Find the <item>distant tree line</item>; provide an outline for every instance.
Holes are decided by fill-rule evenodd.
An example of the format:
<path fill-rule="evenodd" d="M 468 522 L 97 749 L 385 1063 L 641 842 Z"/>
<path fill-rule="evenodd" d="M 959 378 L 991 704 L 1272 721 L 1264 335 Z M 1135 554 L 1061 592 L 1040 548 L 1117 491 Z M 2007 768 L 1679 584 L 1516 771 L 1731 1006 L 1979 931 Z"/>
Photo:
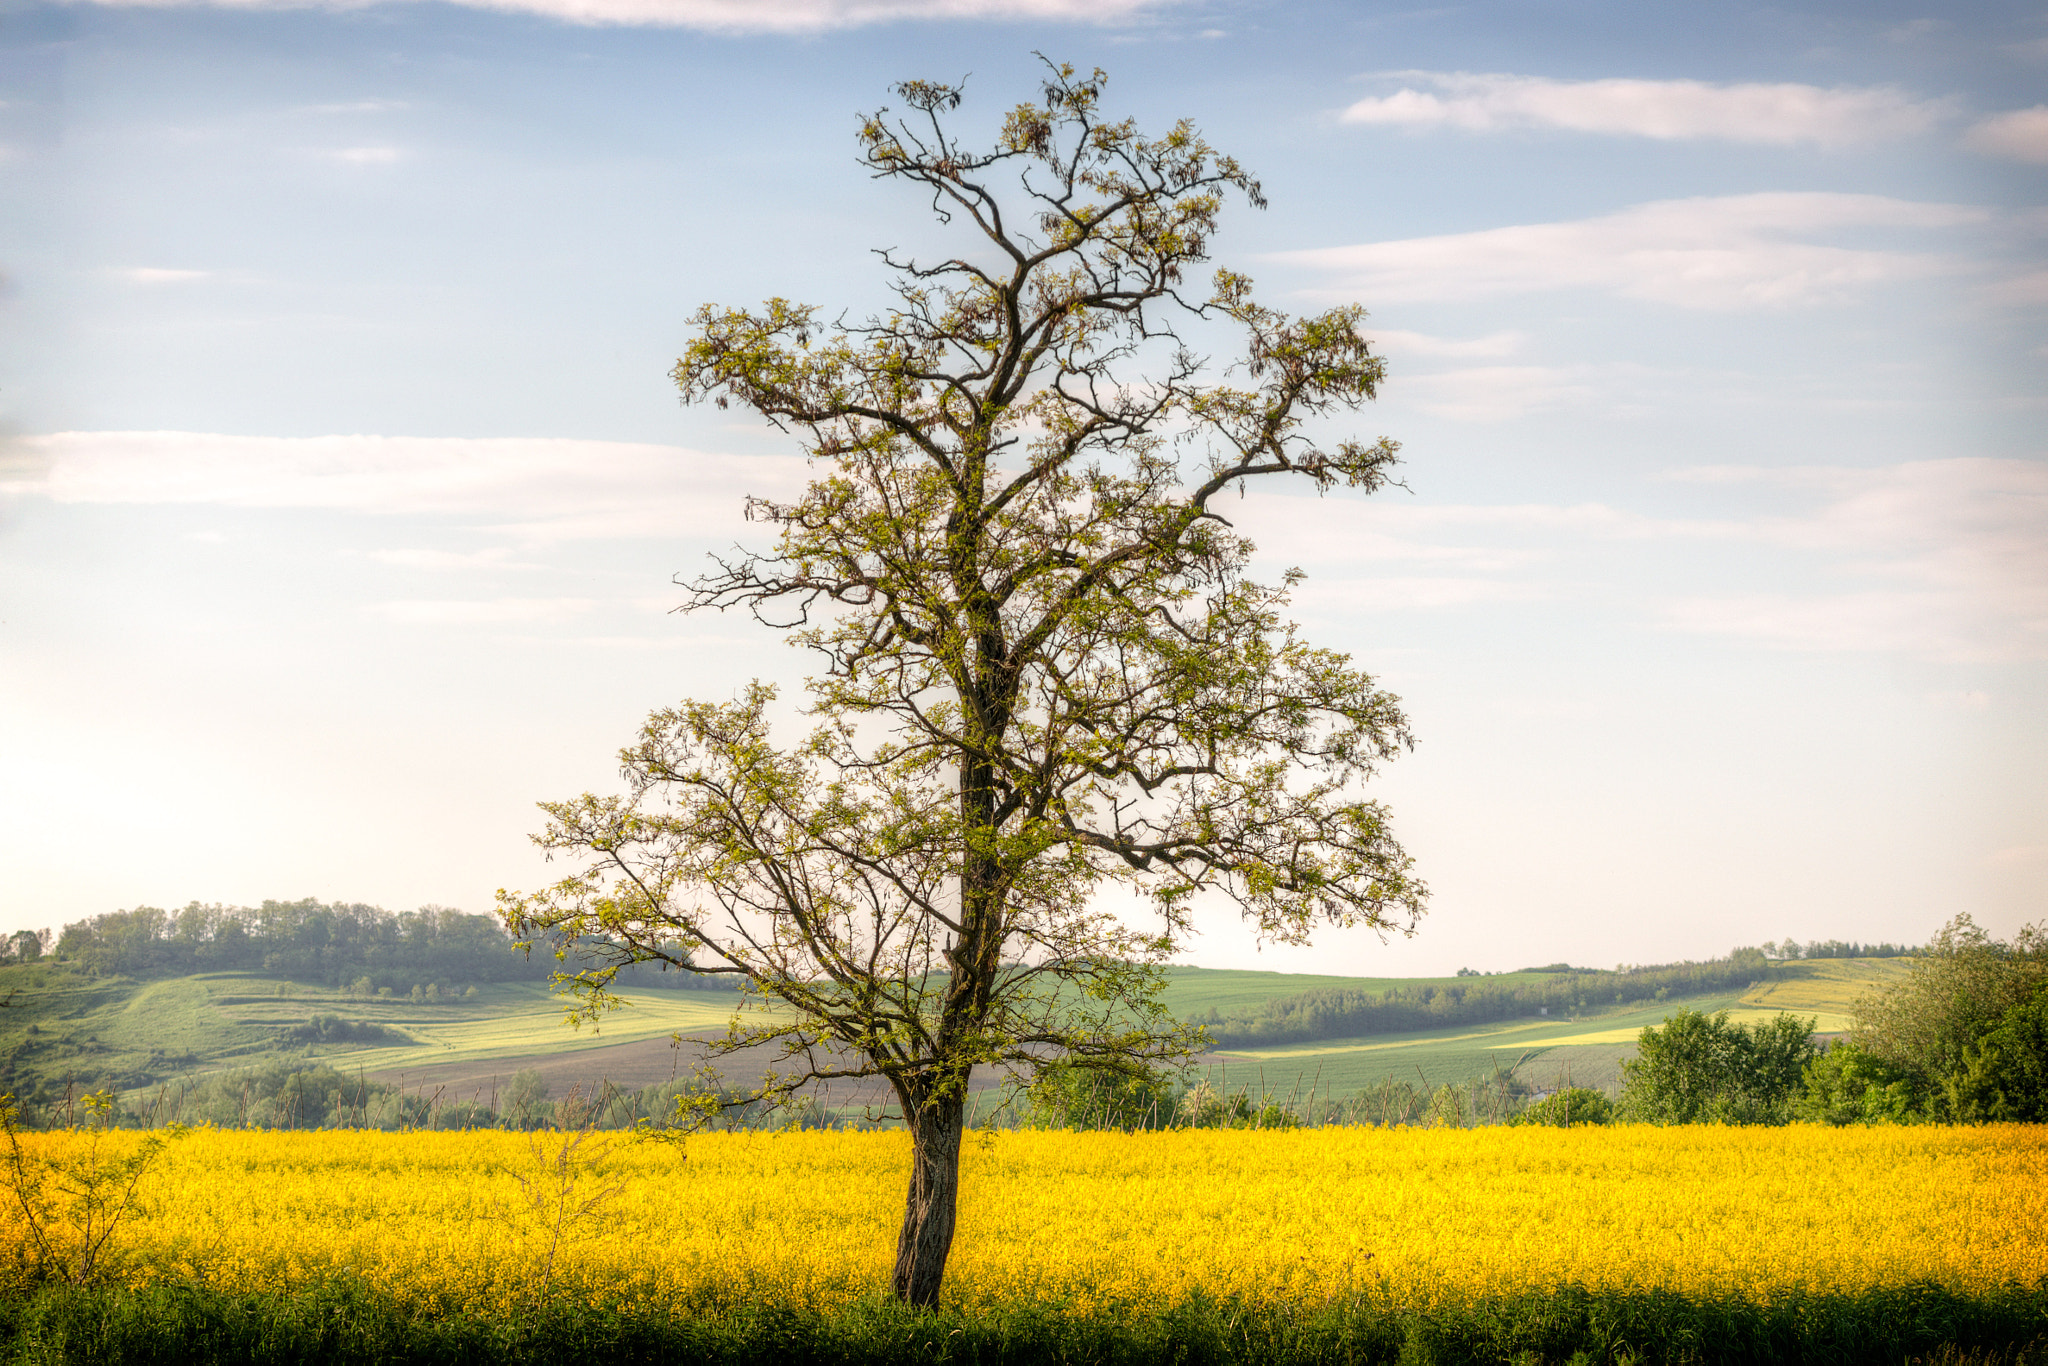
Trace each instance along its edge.
<path fill-rule="evenodd" d="M 149 906 L 110 912 L 63 926 L 49 956 L 84 972 L 147 978 L 226 970 L 258 971 L 293 980 L 401 993 L 436 985 L 444 994 L 455 984 L 548 980 L 555 971 L 582 965 L 557 961 L 552 951 L 526 955 L 507 936 L 497 918 L 433 905 L 398 914 L 360 903 L 327 904 L 311 898 L 295 901 L 268 900 L 254 908 L 192 903 L 175 912 Z M 731 979 L 641 965 L 619 978 L 623 989 L 730 990 Z"/>
<path fill-rule="evenodd" d="M 1547 1012 L 1559 1016 L 1600 1007 L 1655 1002 L 1671 997 L 1741 989 L 1772 976 L 1772 965 L 1760 949 L 1738 948 L 1722 959 L 1606 971 L 1558 965 L 1500 977 L 1466 975 L 1455 983 L 1402 986 L 1385 989 L 1319 989 L 1269 1001 L 1251 1010 L 1222 1015 L 1212 1009 L 1203 1024 L 1218 1048 L 1270 1046 L 1379 1033 L 1414 1031 L 1519 1018 Z"/>
<path fill-rule="evenodd" d="M 46 929 L 41 931 L 23 929 L 0 938 L 0 964 L 17 963 L 31 963 L 39 960 L 54 938 L 52 932 Z"/>
<path fill-rule="evenodd" d="M 169 1123 L 258 1130 L 367 1129 L 371 1130 L 578 1129 L 624 1130 L 669 1124 L 676 1119 L 678 1098 L 701 1090 L 693 1078 L 623 1089 L 608 1082 L 558 1093 L 538 1070 L 522 1069 L 460 1094 L 443 1087 L 407 1086 L 343 1072 L 325 1062 L 299 1063 L 273 1057 L 256 1065 L 130 1091 L 116 1101 L 112 1122 L 122 1127 L 155 1128 Z M 740 1091 L 727 1089 L 716 1096 L 721 1103 L 711 1129 L 823 1128 L 836 1122 L 817 1104 L 770 1110 Z M 75 1087 L 20 1101 L 23 1125 L 34 1129 L 75 1126 L 85 1088 Z"/>
<path fill-rule="evenodd" d="M 1869 944 L 1841 940 L 1809 941 L 1803 946 L 1789 937 L 1778 944 L 1766 942 L 1761 948 L 1767 956 L 1785 961 L 1858 958 L 1886 958 L 1910 956 L 1920 951 L 1917 947 L 1884 942 Z"/>

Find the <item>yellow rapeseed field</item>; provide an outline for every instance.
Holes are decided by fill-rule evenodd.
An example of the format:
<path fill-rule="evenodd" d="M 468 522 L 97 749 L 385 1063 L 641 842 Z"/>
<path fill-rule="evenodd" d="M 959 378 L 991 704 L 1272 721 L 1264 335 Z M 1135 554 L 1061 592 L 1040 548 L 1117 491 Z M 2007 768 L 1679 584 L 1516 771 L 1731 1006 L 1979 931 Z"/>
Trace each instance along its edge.
<path fill-rule="evenodd" d="M 1576 1284 L 1772 1294 L 1930 1281 L 1964 1292 L 2048 1276 L 2048 1131 L 2035 1127 L 1829 1129 L 1781 1128 L 1188 1131 L 1132 1135 L 1033 1131 L 969 1135 L 948 1298 L 965 1306 L 1023 1299 L 1161 1304 L 1199 1293 L 1303 1301 L 1364 1292 L 1424 1304 L 1441 1294 Z M 504 1133 L 198 1132 L 172 1143 L 144 1187 L 144 1207 L 121 1232 L 122 1274 L 133 1280 L 196 1278 L 232 1289 L 282 1290 L 345 1274 L 434 1309 L 483 1311 L 559 1294 L 602 1305 L 687 1308 L 766 1298 L 823 1309 L 885 1288 L 908 1164 L 901 1133 L 713 1134 L 680 1148 L 593 1134 L 572 1158 L 569 1181 L 549 1183 L 546 1161 L 564 1140 Z M 30 1154 L 56 1157 L 84 1135 L 24 1134 Z M 22 1245 L 20 1212 L 0 1214 L 0 1238 Z M 550 1264 L 551 1220 L 570 1215 Z"/>

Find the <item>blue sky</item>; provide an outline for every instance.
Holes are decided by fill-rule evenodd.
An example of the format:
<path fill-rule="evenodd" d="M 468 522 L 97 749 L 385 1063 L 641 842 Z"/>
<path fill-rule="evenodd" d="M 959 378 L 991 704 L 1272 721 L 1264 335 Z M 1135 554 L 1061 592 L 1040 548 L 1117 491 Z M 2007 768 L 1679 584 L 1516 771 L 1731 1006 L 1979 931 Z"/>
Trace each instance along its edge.
<path fill-rule="evenodd" d="M 1414 940 L 1327 935 L 1314 950 L 1264 950 L 1219 916 L 1193 955 L 1209 965 L 1400 973 L 1699 957 L 1770 937 L 1920 940 L 1956 911 L 2006 933 L 2048 905 L 2048 327 L 2048 9 L 2037 6 L 1129 3 L 1125 0 L 530 0 L 489 4 L 7 4 L 0 29 L 0 928 L 47 927 L 120 906 L 301 896 L 488 909 L 494 889 L 539 881 L 533 801 L 614 785 L 612 754 L 653 706 L 804 674 L 803 659 L 739 620 L 677 617 L 671 578 L 748 533 L 739 499 L 804 477 L 788 442 L 728 411 L 680 408 L 666 378 L 696 304 L 787 296 L 856 312 L 881 298 L 871 247 L 943 242 L 914 197 L 863 178 L 853 122 L 902 77 L 968 78 L 964 118 L 992 122 L 1034 87 L 1034 50 L 1110 71 L 1109 105 L 1156 129 L 1185 114 L 1262 176 L 1272 207 L 1231 213 L 1216 253 L 1290 309 L 1363 302 L 1392 374 L 1353 428 L 1404 442 L 1410 493 L 1246 500 L 1267 573 L 1301 565 L 1300 620 L 1402 693 L 1421 739 L 1380 785 L 1436 898 Z"/>

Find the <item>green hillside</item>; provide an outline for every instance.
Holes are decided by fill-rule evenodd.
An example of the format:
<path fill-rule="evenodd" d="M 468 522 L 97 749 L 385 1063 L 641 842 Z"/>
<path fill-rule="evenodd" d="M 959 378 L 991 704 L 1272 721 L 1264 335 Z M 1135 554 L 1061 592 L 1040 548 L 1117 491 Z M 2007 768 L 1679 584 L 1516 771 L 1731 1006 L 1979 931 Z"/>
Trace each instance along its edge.
<path fill-rule="evenodd" d="M 1498 1067 L 1538 1090 L 1568 1083 L 1606 1089 L 1619 1083 L 1620 1062 L 1633 1055 L 1639 1032 L 1683 1008 L 1711 1013 L 1726 1009 L 1736 1022 L 1759 1022 L 1785 1012 L 1814 1017 L 1819 1033 L 1847 1030 L 1858 998 L 1894 982 L 1908 970 L 1909 958 L 1815 960 L 1772 965 L 1772 980 L 1742 992 L 1705 993 L 1563 1018 L 1542 1017 L 1462 1027 L 1334 1038 L 1269 1047 L 1235 1047 L 1220 1051 L 1208 1071 L 1213 1080 L 1277 1094 L 1351 1094 L 1389 1079 L 1434 1085 L 1491 1076 Z M 1351 988 L 1424 985 L 1429 979 L 1335 979 L 1264 974 L 1216 974 L 1275 979 L 1283 987 L 1267 1000 L 1281 1000 L 1293 991 L 1321 990 L 1338 981 Z M 1178 1007 L 1185 1016 L 1207 1009 L 1209 1002 L 1190 993 Z M 1248 995 L 1234 998 L 1236 1008 L 1258 1003 Z M 1236 989 L 1226 981 L 1219 998 Z M 1527 980 L 1539 974 L 1511 974 Z"/>
<path fill-rule="evenodd" d="M 1774 981 L 1761 985 L 1742 995 L 1743 1006 L 1772 1011 L 1790 1011 L 1820 1015 L 1822 1033 L 1848 1029 L 1856 1002 L 1867 994 L 1900 981 L 1910 969 L 1911 958 L 1867 958 L 1802 961 L 1779 966 Z"/>
<path fill-rule="evenodd" d="M 374 1074 L 449 1062 L 526 1058 L 670 1035 L 723 1030 L 736 998 L 724 993 L 657 992 L 628 995 L 629 1007 L 576 1030 L 564 1025 L 565 1006 L 540 983 L 486 983 L 444 1000 L 362 995 L 248 972 L 219 972 L 148 981 L 85 974 L 48 962 L 0 968 L 0 998 L 11 1002 L 0 1018 L 0 1090 L 42 1101 L 66 1088 L 142 1091 L 168 1081 L 277 1058 L 324 1061 L 347 1070 Z"/>
<path fill-rule="evenodd" d="M 1685 1008 L 1710 1012 L 1738 1007 L 1738 997 L 1720 995 L 1667 1000 L 1653 1006 L 1609 1012 L 1574 1021 L 1542 1018 L 1449 1029 L 1370 1035 L 1267 1048 L 1232 1049 L 1208 1065 L 1211 1079 L 1234 1090 L 1248 1084 L 1255 1093 L 1347 1095 L 1379 1085 L 1388 1078 L 1433 1086 L 1507 1073 L 1533 1089 L 1546 1090 L 1565 1083 L 1603 1088 L 1618 1084 L 1620 1061 L 1633 1055 L 1640 1031 Z"/>
<path fill-rule="evenodd" d="M 1342 990 L 1384 992 L 1398 988 L 1422 986 L 1461 987 L 1474 979 L 1457 977 L 1419 978 L 1326 976 L 1265 971 L 1176 967 L 1167 969 L 1167 986 L 1162 998 L 1167 1007 L 1180 1018 L 1196 1020 L 1212 1009 L 1222 1016 L 1255 1008 L 1269 1002 L 1316 990 Z M 1536 982 L 1545 975 L 1537 973 L 1502 973 L 1482 979 L 1491 983 Z"/>
<path fill-rule="evenodd" d="M 722 1032 L 735 1002 L 730 995 L 671 991 L 630 993 L 626 1007 L 578 1030 L 564 1025 L 564 1005 L 540 982 L 486 982 L 439 1000 L 359 993 L 251 972 L 215 972 L 153 980 L 91 975 L 47 961 L 0 969 L 0 1088 L 32 1100 L 102 1086 L 142 1093 L 171 1081 L 274 1060 L 328 1063 L 346 1072 L 388 1077 L 463 1063 L 506 1070 L 616 1045 Z M 1903 959 L 1843 959 L 1773 965 L 1768 980 L 1750 988 L 1485 1023 L 1219 1049 L 1207 1066 L 1216 1080 L 1281 1094 L 1347 1094 L 1396 1079 L 1437 1084 L 1509 1071 L 1537 1090 L 1563 1079 L 1598 1086 L 1612 1085 L 1640 1030 L 1685 1007 L 1759 1019 L 1787 1010 L 1816 1016 L 1821 1031 L 1845 1029 L 1856 997 L 1905 971 Z M 1165 1000 L 1184 1019 L 1245 1018 L 1317 992 L 1415 993 L 1415 989 L 1543 983 L 1546 973 L 1516 973 L 1484 978 L 1363 978 L 1177 967 L 1169 972 Z"/>

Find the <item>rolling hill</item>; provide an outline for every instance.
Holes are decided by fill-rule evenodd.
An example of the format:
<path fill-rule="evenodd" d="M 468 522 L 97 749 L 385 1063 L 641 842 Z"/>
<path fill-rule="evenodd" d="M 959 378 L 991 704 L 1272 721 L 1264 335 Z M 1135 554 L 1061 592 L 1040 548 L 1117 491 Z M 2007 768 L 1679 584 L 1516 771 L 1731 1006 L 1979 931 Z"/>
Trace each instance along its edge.
<path fill-rule="evenodd" d="M 722 1032 L 735 1000 L 723 994 L 639 992 L 596 1025 L 567 1026 L 563 1005 L 539 982 L 485 982 L 445 1000 L 368 995 L 240 970 L 150 980 L 88 975 L 48 961 L 0 968 L 0 998 L 12 998 L 0 1021 L 0 1088 L 27 1098 L 104 1085 L 136 1095 L 188 1078 L 274 1061 L 329 1064 L 346 1073 L 468 1093 L 528 1068 L 540 1069 L 563 1090 L 574 1083 L 638 1085 L 691 1070 L 689 1052 L 670 1047 L 673 1036 L 702 1038 Z M 1284 1095 L 1349 1094 L 1394 1078 L 1438 1084 L 1507 1072 L 1542 1090 L 1567 1078 L 1579 1084 L 1612 1085 L 1640 1030 L 1681 1008 L 1732 1011 L 1736 1019 L 1762 1019 L 1787 1010 L 1815 1016 L 1822 1032 L 1845 1029 L 1856 996 L 1897 978 L 1909 959 L 1841 959 L 1779 965 L 1748 991 L 1724 991 L 1572 1014 L 1219 1050 L 1202 1063 L 1216 1081 Z M 1238 1017 L 1314 992 L 1387 993 L 1425 987 L 1448 990 L 1475 979 L 1357 978 L 1177 967 L 1168 976 L 1165 1001 L 1183 1019 Z M 1543 973 L 1519 973 L 1480 979 L 1492 984 L 1539 983 Z"/>

